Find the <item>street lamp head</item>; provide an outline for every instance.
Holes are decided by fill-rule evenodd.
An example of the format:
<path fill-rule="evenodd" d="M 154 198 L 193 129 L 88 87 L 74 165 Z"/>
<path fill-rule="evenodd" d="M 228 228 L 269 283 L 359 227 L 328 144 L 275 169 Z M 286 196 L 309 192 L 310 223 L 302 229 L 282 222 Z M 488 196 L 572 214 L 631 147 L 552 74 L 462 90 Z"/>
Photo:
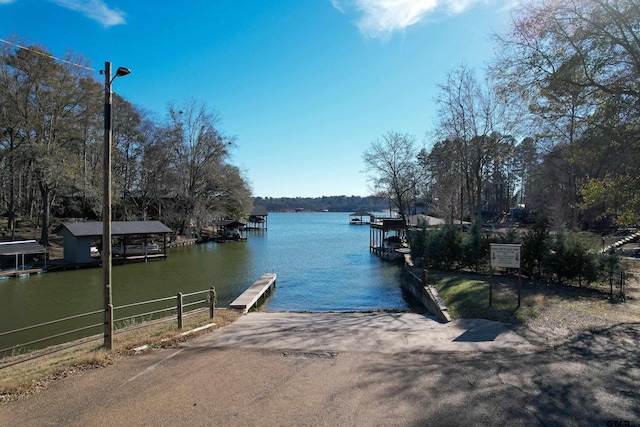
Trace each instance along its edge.
<path fill-rule="evenodd" d="M 116 72 L 115 77 L 125 76 L 131 73 L 130 69 L 123 67 L 119 67 Z"/>

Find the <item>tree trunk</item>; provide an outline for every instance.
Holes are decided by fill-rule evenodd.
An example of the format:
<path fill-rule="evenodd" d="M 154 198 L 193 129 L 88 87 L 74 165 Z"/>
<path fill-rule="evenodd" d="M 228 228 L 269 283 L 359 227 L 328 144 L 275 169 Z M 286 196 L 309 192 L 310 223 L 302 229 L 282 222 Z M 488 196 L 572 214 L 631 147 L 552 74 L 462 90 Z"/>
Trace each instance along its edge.
<path fill-rule="evenodd" d="M 14 164 L 13 155 L 11 155 L 9 167 L 10 171 L 9 194 L 8 219 L 8 227 L 10 231 L 11 235 L 11 241 L 13 241 L 15 236 L 15 210 L 16 212 L 15 203 L 15 171 Z M 13 142 L 11 142 L 11 146 L 13 146 Z"/>
<path fill-rule="evenodd" d="M 49 227 L 50 204 L 49 203 L 51 190 L 41 183 L 39 185 L 41 194 L 42 202 L 42 220 L 41 235 L 40 244 L 48 248 L 49 243 L 48 239 Z"/>

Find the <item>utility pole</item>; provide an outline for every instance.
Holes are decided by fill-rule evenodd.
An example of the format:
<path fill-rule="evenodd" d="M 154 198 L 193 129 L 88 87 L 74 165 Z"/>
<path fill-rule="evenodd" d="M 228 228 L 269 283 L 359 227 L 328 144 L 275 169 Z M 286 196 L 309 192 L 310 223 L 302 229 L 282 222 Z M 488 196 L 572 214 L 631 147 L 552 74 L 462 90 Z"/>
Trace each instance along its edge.
<path fill-rule="evenodd" d="M 112 83 L 115 78 L 129 74 L 130 70 L 123 67 L 118 68 L 114 77 L 111 77 L 111 62 L 105 62 L 104 74 L 105 78 L 104 125 L 103 158 L 103 204 L 102 221 L 103 225 L 102 248 L 103 285 L 104 295 L 104 345 L 107 350 L 111 350 L 113 346 L 113 315 L 112 292 L 112 258 L 111 235 L 111 162 L 112 128 L 111 124 L 112 114 L 112 91 L 111 87 Z"/>

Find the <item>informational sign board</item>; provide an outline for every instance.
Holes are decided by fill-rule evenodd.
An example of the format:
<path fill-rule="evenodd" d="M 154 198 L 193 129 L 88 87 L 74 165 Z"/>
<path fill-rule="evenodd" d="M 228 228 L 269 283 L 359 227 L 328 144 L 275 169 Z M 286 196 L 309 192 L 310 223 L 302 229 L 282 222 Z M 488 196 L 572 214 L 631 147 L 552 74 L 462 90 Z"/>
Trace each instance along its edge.
<path fill-rule="evenodd" d="M 521 244 L 491 244 L 491 267 L 512 268 L 520 268 L 521 252 Z"/>

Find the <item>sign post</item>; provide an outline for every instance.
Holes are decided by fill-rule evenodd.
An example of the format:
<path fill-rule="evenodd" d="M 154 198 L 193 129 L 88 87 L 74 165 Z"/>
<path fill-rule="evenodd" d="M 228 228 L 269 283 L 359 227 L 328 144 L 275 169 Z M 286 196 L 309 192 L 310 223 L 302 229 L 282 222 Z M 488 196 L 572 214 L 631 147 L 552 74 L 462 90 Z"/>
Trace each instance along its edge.
<path fill-rule="evenodd" d="M 510 268 L 518 268 L 518 308 L 521 304 L 521 244 L 491 244 L 490 259 L 491 257 L 491 276 L 489 296 L 489 307 L 492 303 L 493 271 L 493 267 Z"/>

